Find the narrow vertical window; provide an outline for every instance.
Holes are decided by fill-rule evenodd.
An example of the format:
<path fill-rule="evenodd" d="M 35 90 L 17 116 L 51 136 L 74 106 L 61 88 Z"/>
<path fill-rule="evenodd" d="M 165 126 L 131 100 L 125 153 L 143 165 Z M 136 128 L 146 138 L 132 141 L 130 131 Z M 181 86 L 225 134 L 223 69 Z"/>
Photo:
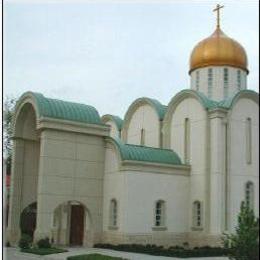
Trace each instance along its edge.
<path fill-rule="evenodd" d="M 200 75 L 199 71 L 196 71 L 196 90 L 199 91 L 199 87 Z"/>
<path fill-rule="evenodd" d="M 112 199 L 110 203 L 110 226 L 112 227 L 116 227 L 117 225 L 117 201 L 114 199 Z"/>
<path fill-rule="evenodd" d="M 156 227 L 160 227 L 165 226 L 165 202 L 161 200 L 160 200 L 156 202 L 155 207 L 155 225 Z"/>
<path fill-rule="evenodd" d="M 223 80 L 224 84 L 224 98 L 227 98 L 228 96 L 228 79 L 229 81 L 228 69 L 226 68 L 224 68 Z"/>
<path fill-rule="evenodd" d="M 246 160 L 248 164 L 251 164 L 252 158 L 252 125 L 251 118 L 247 118 L 246 121 Z"/>
<path fill-rule="evenodd" d="M 208 97 L 211 98 L 212 98 L 213 81 L 213 72 L 212 68 L 209 68 L 208 71 Z"/>
<path fill-rule="evenodd" d="M 145 129 L 141 129 L 141 133 L 140 144 L 141 145 L 143 146 L 145 143 Z"/>
<path fill-rule="evenodd" d="M 245 200 L 246 206 L 250 208 L 251 209 L 255 208 L 254 207 L 254 187 L 253 183 L 249 181 L 249 182 L 246 183 L 245 190 Z"/>
<path fill-rule="evenodd" d="M 190 122 L 189 118 L 185 118 L 184 127 L 184 162 L 188 164 L 190 161 Z"/>
<path fill-rule="evenodd" d="M 237 70 L 237 87 L 238 91 L 241 90 L 241 71 L 239 70 Z"/>
<path fill-rule="evenodd" d="M 201 202 L 197 201 L 196 200 L 193 204 L 193 227 L 202 227 L 202 209 Z"/>

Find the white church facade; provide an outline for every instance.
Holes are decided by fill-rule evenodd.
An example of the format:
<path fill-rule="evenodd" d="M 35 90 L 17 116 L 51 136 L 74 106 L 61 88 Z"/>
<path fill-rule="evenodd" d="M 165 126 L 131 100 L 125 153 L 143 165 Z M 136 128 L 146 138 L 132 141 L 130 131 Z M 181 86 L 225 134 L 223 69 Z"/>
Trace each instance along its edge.
<path fill-rule="evenodd" d="M 14 128 L 10 208 L 6 240 L 15 245 L 23 232 L 33 235 L 35 241 L 48 236 L 55 244 L 91 246 L 96 243 L 109 243 L 154 244 L 166 246 L 181 245 L 187 242 L 192 246 L 219 245 L 222 233 L 234 231 L 241 202 L 245 200 L 258 216 L 259 170 L 259 94 L 247 88 L 248 67 L 246 52 L 240 44 L 223 33 L 218 24 L 213 34 L 196 45 L 191 54 L 189 72 L 191 80 L 190 88 L 182 90 L 173 97 L 167 106 L 154 99 L 142 98 L 135 100 L 127 110 L 124 119 L 111 115 L 100 116 L 95 108 L 91 106 L 48 98 L 39 93 L 27 92 L 17 102 L 13 124 Z"/>

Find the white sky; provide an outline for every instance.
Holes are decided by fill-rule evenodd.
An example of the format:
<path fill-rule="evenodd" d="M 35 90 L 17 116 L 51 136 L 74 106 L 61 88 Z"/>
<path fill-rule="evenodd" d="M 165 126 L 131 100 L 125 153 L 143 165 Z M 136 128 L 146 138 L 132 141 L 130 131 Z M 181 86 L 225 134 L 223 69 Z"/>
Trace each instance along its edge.
<path fill-rule="evenodd" d="M 196 43 L 211 34 L 215 28 L 216 15 L 212 11 L 218 2 L 214 1 L 144 1 L 118 1 L 48 0 L 5 0 L 4 9 L 4 95 L 19 97 L 23 93 L 29 90 L 42 93 L 49 97 L 84 103 L 95 106 L 101 115 L 109 113 L 123 117 L 130 104 L 139 97 L 146 96 L 157 99 L 167 105 L 171 98 L 179 91 L 189 87 L 189 56 Z M 259 81 L 259 20 L 258 1 L 228 1 L 219 2 L 225 6 L 221 13 L 221 27 L 226 34 L 240 42 L 247 51 L 249 64 L 248 88 L 258 91 Z"/>

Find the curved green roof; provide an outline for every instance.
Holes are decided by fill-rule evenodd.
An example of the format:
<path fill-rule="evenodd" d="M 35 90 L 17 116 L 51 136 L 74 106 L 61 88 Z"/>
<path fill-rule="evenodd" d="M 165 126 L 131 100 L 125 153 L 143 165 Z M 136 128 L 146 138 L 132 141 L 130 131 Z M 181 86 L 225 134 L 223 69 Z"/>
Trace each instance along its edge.
<path fill-rule="evenodd" d="M 151 147 L 142 146 L 129 144 L 124 144 L 120 139 L 108 138 L 110 140 L 115 144 L 120 152 L 120 153 L 122 160 L 139 161 L 155 163 L 169 164 L 174 165 L 182 165 L 181 160 L 177 154 L 173 150 L 167 149 L 163 149 Z"/>
<path fill-rule="evenodd" d="M 161 121 L 163 119 L 167 109 L 167 106 L 161 104 L 158 100 L 150 98 L 144 98 L 150 101 L 150 103 L 152 103 L 157 112 L 158 115 Z"/>
<path fill-rule="evenodd" d="M 232 96 L 228 98 L 218 102 L 218 107 L 220 107 L 224 108 L 229 109 L 232 107 L 234 102 L 240 95 L 245 94 L 254 95 L 258 95 L 258 93 L 252 90 L 251 90 L 243 89 L 245 90 L 240 90 L 240 91 L 236 93 Z"/>
<path fill-rule="evenodd" d="M 174 100 L 178 98 L 180 96 L 186 94 L 192 94 L 196 96 L 199 100 L 205 109 L 211 109 L 215 107 L 216 107 L 218 102 L 210 99 L 204 94 L 201 92 L 190 89 L 184 89 L 174 96 L 174 97 L 170 102 L 170 103 Z"/>
<path fill-rule="evenodd" d="M 172 99 L 176 99 L 177 97 L 186 93 L 188 94 L 192 94 L 196 95 L 201 103 L 204 107 L 204 108 L 209 110 L 217 108 L 221 108 L 230 109 L 232 106 L 234 101 L 239 95 L 244 94 L 257 94 L 257 92 L 250 90 L 241 90 L 230 97 L 226 99 L 219 101 L 212 100 L 208 98 L 205 94 L 201 93 L 201 92 L 190 89 L 186 89 L 181 91 Z"/>
<path fill-rule="evenodd" d="M 43 95 L 39 93 L 27 92 L 21 97 L 28 95 L 32 95 L 36 102 L 37 108 L 37 112 L 39 117 L 46 117 L 66 120 L 79 122 L 91 124 L 96 124 L 103 125 L 101 121 L 100 117 L 96 109 L 91 106 L 78 103 L 70 102 L 49 98 L 47 98 Z"/>
<path fill-rule="evenodd" d="M 104 115 L 103 114 L 102 118 L 109 118 L 113 121 L 114 121 L 119 131 L 120 130 L 122 129 L 123 121 L 120 117 L 114 115 L 108 114 Z"/>
<path fill-rule="evenodd" d="M 163 120 L 165 114 L 167 109 L 167 106 L 161 104 L 158 100 L 146 97 L 143 97 L 136 99 L 130 106 L 128 109 L 128 110 L 125 116 L 125 120 L 127 115 L 128 114 L 130 109 L 134 106 L 141 102 L 144 102 L 150 104 L 155 110 L 160 120 Z"/>

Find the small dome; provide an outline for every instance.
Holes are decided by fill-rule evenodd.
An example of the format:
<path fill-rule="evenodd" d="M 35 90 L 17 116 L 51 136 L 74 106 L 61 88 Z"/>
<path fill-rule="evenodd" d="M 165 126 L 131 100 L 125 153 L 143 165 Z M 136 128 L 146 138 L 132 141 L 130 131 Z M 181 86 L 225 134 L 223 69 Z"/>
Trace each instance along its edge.
<path fill-rule="evenodd" d="M 214 33 L 209 37 L 203 40 L 196 45 L 193 50 L 191 54 L 190 61 L 190 69 L 189 73 L 198 68 L 210 66 L 230 66 L 240 68 L 244 70 L 248 73 L 247 62 L 247 56 L 245 51 L 243 47 L 236 41 L 224 34 L 222 30 L 218 26 Z"/>

